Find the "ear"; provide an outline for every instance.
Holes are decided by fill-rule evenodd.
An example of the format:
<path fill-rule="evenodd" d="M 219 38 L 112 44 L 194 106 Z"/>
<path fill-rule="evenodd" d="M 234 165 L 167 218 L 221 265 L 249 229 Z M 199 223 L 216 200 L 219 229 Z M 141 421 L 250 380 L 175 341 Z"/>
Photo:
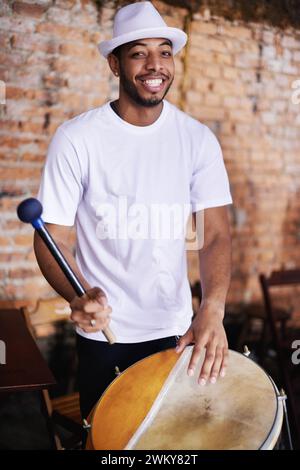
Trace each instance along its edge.
<path fill-rule="evenodd" d="M 114 54 L 110 53 L 107 58 L 109 65 L 110 68 L 114 75 L 119 76 L 119 61 L 117 57 Z"/>

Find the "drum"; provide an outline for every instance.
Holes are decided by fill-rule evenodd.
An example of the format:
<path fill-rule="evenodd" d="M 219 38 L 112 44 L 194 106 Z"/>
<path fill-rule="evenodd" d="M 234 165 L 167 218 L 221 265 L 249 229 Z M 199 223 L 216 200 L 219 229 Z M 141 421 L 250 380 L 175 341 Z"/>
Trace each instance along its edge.
<path fill-rule="evenodd" d="M 229 362 L 226 377 L 218 379 L 217 383 L 200 386 L 197 382 L 200 368 L 204 358 L 204 350 L 193 378 L 187 375 L 187 368 L 192 352 L 192 346 L 188 346 L 180 356 L 172 349 L 155 354 L 138 362 L 121 373 L 108 387 L 95 407 L 89 418 L 90 428 L 87 449 L 108 450 L 134 449 L 153 450 L 182 450 L 273 449 L 281 432 L 283 417 L 283 405 L 272 379 L 252 359 L 234 351 L 229 350 Z"/>

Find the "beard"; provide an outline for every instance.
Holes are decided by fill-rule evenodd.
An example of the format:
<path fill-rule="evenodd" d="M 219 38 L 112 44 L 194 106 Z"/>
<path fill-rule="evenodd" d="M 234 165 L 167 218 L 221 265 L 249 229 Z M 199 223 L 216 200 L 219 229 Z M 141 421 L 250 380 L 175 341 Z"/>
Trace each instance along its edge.
<path fill-rule="evenodd" d="M 120 84 L 125 92 L 131 99 L 135 103 L 141 106 L 148 107 L 152 107 L 156 106 L 161 103 L 167 94 L 173 82 L 174 76 L 172 79 L 166 89 L 162 97 L 160 98 L 154 95 L 149 98 L 145 98 L 140 95 L 135 85 L 130 81 L 127 78 L 121 66 L 120 69 Z"/>

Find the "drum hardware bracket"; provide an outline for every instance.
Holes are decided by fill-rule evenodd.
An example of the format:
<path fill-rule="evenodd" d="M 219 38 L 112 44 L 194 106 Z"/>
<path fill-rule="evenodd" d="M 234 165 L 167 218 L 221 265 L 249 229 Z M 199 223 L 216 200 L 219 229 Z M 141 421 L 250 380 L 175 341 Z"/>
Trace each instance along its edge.
<path fill-rule="evenodd" d="M 288 414 L 286 403 L 287 399 L 287 396 L 284 390 L 284 389 L 281 388 L 281 389 L 278 396 L 278 400 L 282 402 L 283 406 L 285 420 L 287 433 L 288 434 L 288 438 L 290 450 L 293 450 L 293 446 L 291 437 L 291 433 L 290 428 Z"/>
<path fill-rule="evenodd" d="M 82 423 L 83 428 L 87 431 L 91 429 L 91 424 L 88 423 L 86 419 L 83 419 L 83 425 Z"/>
<path fill-rule="evenodd" d="M 115 375 L 118 376 L 121 374 L 120 370 L 118 366 L 115 366 Z"/>
<path fill-rule="evenodd" d="M 247 357 L 249 357 L 251 353 L 246 344 L 244 347 L 244 350 L 243 355 Z"/>
<path fill-rule="evenodd" d="M 278 397 L 279 401 L 284 401 L 284 403 L 287 399 L 287 395 L 286 395 L 284 390 L 282 389 L 281 389 L 279 394 Z"/>

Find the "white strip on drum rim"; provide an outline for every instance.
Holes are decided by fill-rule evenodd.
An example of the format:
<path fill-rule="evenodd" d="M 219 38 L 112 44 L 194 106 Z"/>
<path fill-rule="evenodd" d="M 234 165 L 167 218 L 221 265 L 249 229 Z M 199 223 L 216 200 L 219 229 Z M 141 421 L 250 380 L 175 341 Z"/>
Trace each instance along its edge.
<path fill-rule="evenodd" d="M 182 370 L 186 366 L 190 359 L 192 350 L 192 346 L 187 346 L 172 369 L 167 378 L 148 413 L 144 419 L 139 427 L 129 441 L 123 450 L 132 450 L 146 430 L 147 430 L 157 415 L 163 403 L 165 397 L 170 388 L 174 383 L 177 376 Z"/>

